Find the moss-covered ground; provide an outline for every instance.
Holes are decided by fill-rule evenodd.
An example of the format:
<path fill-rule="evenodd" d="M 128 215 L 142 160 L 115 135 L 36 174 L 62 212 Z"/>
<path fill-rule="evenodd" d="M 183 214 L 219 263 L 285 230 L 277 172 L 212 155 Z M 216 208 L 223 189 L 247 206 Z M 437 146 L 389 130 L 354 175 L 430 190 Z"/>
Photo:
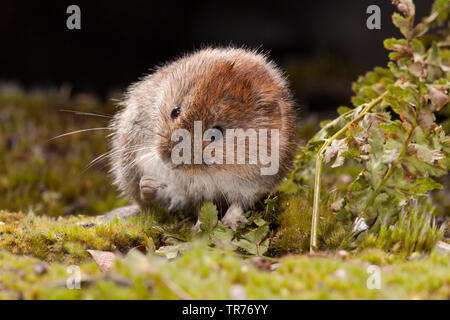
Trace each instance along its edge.
<path fill-rule="evenodd" d="M 430 255 L 414 254 L 407 259 L 401 254 L 387 253 L 378 249 L 368 249 L 360 252 L 347 254 L 339 251 L 314 255 L 289 255 L 275 259 L 254 257 L 249 259 L 232 252 L 211 248 L 202 240 L 192 242 L 189 249 L 177 258 L 170 260 L 155 253 L 155 245 L 151 237 L 159 238 L 153 229 L 154 221 L 148 217 L 133 218 L 127 221 L 115 220 L 103 223 L 94 218 L 76 217 L 59 219 L 1 212 L 0 220 L 0 298 L 7 299 L 169 299 L 230 299 L 237 287 L 241 298 L 259 299 L 446 299 L 450 297 L 449 255 L 433 251 Z M 92 249 L 115 252 L 116 260 L 113 269 L 103 273 L 85 250 Z M 380 276 L 380 289 L 368 289 L 367 282 L 372 274 L 370 265 L 377 265 Z M 73 264 L 80 267 L 81 285 L 79 290 L 67 288 L 67 281 L 74 275 Z"/>
<path fill-rule="evenodd" d="M 450 299 L 450 278 L 449 255 L 433 248 L 438 241 L 449 242 L 447 225 L 449 202 L 447 188 L 435 194 L 440 229 L 425 230 L 427 238 L 419 243 L 400 225 L 382 232 L 379 237 L 368 237 L 358 248 L 346 253 L 339 247 L 346 231 L 329 209 L 334 193 L 324 190 L 319 242 L 322 253 L 308 255 L 311 208 L 311 193 L 308 186 L 302 189 L 288 181 L 256 209 L 271 224 L 267 257 L 253 257 L 240 251 L 236 252 L 215 248 L 205 239 L 191 234 L 192 220 L 148 214 L 126 220 L 116 219 L 105 221 L 96 216 L 127 203 L 112 186 L 106 162 L 100 162 L 88 168 L 89 162 L 108 150 L 107 130 L 90 131 L 48 141 L 57 135 L 86 128 L 101 128 L 107 126 L 108 118 L 58 111 L 66 109 L 110 115 L 114 112 L 114 103 L 100 104 L 93 96 L 81 95 L 69 98 L 64 89 L 45 92 L 25 93 L 14 87 L 1 87 L 0 95 L 0 299 L 222 299 L 236 298 L 265 299 Z M 347 177 L 356 174 L 350 166 L 326 178 L 326 187 L 333 191 L 346 184 Z M 115 260 L 110 271 L 102 271 L 87 249 L 114 253 Z M 306 119 L 299 128 L 299 141 L 305 141 L 316 129 L 317 123 Z M 178 256 L 169 260 L 163 253 L 165 247 L 180 243 Z M 81 288 L 70 290 L 67 285 L 77 273 L 80 267 Z M 380 272 L 380 289 L 370 289 L 373 277 Z M 428 229 L 423 220 L 415 222 Z"/>

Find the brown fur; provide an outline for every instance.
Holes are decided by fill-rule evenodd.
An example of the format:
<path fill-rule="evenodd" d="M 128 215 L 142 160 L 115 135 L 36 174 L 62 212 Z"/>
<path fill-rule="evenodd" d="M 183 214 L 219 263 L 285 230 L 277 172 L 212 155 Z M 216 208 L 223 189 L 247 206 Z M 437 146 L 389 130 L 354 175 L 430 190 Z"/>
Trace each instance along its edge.
<path fill-rule="evenodd" d="M 295 151 L 295 114 L 292 99 L 285 80 L 280 71 L 264 55 L 242 49 L 226 48 L 222 49 L 204 49 L 181 58 L 158 69 L 153 73 L 131 87 L 123 104 L 125 108 L 118 113 L 111 125 L 113 130 L 111 162 L 115 183 L 123 193 L 141 205 L 146 206 L 139 197 L 139 180 L 143 173 L 143 168 L 136 163 L 137 152 L 128 151 L 135 146 L 142 145 L 156 149 L 163 162 L 170 165 L 170 155 L 175 142 L 170 141 L 173 131 L 180 128 L 188 130 L 193 137 L 194 121 L 202 121 L 203 130 L 217 126 L 227 129 L 241 128 L 245 130 L 249 128 L 258 129 L 263 128 L 280 130 L 280 165 L 278 173 L 273 176 L 260 176 L 260 163 L 255 165 L 245 164 L 184 165 L 170 170 L 178 170 L 191 177 L 194 182 L 196 175 L 205 172 L 210 175 L 227 171 L 243 180 L 252 181 L 263 187 L 261 190 L 269 191 L 277 185 L 290 169 Z M 181 115 L 173 120 L 170 116 L 173 108 L 181 107 Z M 256 199 L 252 198 L 242 205 L 247 208 Z M 248 157 L 248 143 L 245 150 Z M 197 202 L 203 200 L 200 195 Z"/>

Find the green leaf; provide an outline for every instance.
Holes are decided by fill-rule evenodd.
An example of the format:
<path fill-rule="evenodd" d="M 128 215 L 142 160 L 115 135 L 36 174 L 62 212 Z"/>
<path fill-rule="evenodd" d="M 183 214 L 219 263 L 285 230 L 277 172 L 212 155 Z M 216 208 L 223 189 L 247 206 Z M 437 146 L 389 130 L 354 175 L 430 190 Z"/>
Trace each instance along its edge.
<path fill-rule="evenodd" d="M 253 221 L 258 227 L 262 226 L 267 223 L 265 220 L 260 217 L 258 217 L 253 220 Z"/>
<path fill-rule="evenodd" d="M 211 202 L 207 201 L 202 205 L 201 209 L 199 219 L 201 223 L 200 228 L 204 233 L 209 234 L 216 226 L 218 222 L 218 212 L 215 205 Z"/>
<path fill-rule="evenodd" d="M 269 224 L 265 222 L 265 224 L 251 231 L 244 235 L 241 239 L 233 241 L 233 244 L 251 254 L 258 255 L 263 255 L 267 252 L 268 248 L 268 239 L 264 240 L 268 234 L 269 230 Z"/>
<path fill-rule="evenodd" d="M 418 179 L 417 179 L 415 185 L 414 192 L 419 193 L 424 193 L 433 190 L 437 189 L 441 189 L 444 187 L 431 178 L 427 177 L 422 177 Z"/>
<path fill-rule="evenodd" d="M 432 12 L 438 14 L 438 16 L 435 22 L 436 25 L 441 26 L 446 22 L 448 21 L 449 11 L 449 5 L 448 0 L 435 0 L 435 1 L 432 8 Z"/>
<path fill-rule="evenodd" d="M 347 113 L 351 111 L 352 109 L 348 107 L 344 106 L 339 106 L 341 107 L 338 107 L 337 111 L 339 115 L 342 115 Z"/>
<path fill-rule="evenodd" d="M 412 32 L 411 28 L 412 24 L 412 21 L 410 17 L 407 18 L 403 16 L 396 12 L 395 12 L 392 17 L 393 22 L 395 26 L 399 28 L 401 33 L 405 36 L 406 39 L 410 39 Z"/>
<path fill-rule="evenodd" d="M 412 18 L 415 16 L 415 6 L 412 0 L 395 0 L 391 1 L 397 6 L 397 8 L 405 17 Z"/>
<path fill-rule="evenodd" d="M 421 41 L 417 39 L 413 39 L 411 43 L 411 47 L 413 51 L 414 62 L 415 61 L 417 61 L 421 59 L 425 52 L 425 48 Z"/>
<path fill-rule="evenodd" d="M 434 164 L 435 161 L 439 160 L 444 158 L 444 156 L 440 149 L 434 149 L 434 150 L 425 145 L 418 144 L 414 143 L 412 143 L 408 146 L 414 150 L 415 150 L 417 158 L 421 161 L 426 162 L 430 164 Z"/>
<path fill-rule="evenodd" d="M 325 121 L 321 121 L 319 125 L 320 125 L 321 128 L 323 128 L 332 121 L 330 120 L 323 120 Z"/>
<path fill-rule="evenodd" d="M 433 110 L 439 110 L 450 101 L 448 95 L 443 91 L 445 90 L 440 90 L 439 86 L 435 86 L 426 84 L 429 92 L 429 96 L 433 106 Z"/>
<path fill-rule="evenodd" d="M 232 240 L 234 236 L 234 233 L 232 229 L 227 227 L 223 226 L 221 222 L 218 222 L 217 226 L 214 230 L 210 237 L 210 241 L 215 245 L 220 248 L 225 249 L 234 249 L 237 247 L 232 244 Z"/>
<path fill-rule="evenodd" d="M 336 156 L 336 160 L 335 161 L 331 166 L 333 168 L 340 166 L 344 163 L 344 158 L 342 155 L 343 153 L 348 151 L 349 149 L 348 142 L 347 144 L 346 138 L 343 139 L 333 140 L 330 146 L 325 150 L 324 159 L 324 163 L 326 163 L 330 162 L 332 158 Z"/>
<path fill-rule="evenodd" d="M 426 75 L 424 65 L 420 62 L 416 62 L 408 65 L 408 69 L 411 74 L 418 78 L 424 78 Z"/>
<path fill-rule="evenodd" d="M 180 242 L 176 244 L 169 246 L 163 246 L 159 248 L 159 249 L 155 251 L 156 254 L 164 256 L 168 259 L 173 259 L 177 257 L 180 254 L 190 249 L 191 247 L 191 243 Z"/>
<path fill-rule="evenodd" d="M 401 39 L 390 38 L 386 39 L 383 42 L 385 49 L 401 53 L 411 53 L 411 49 L 408 45 L 408 43 L 405 39 Z"/>
<path fill-rule="evenodd" d="M 308 143 L 310 146 L 315 143 L 319 142 L 323 142 L 326 139 L 331 136 L 345 126 L 346 122 L 346 117 L 350 117 L 354 112 L 357 112 L 361 110 L 361 108 L 356 108 L 356 109 L 351 110 L 354 111 L 349 114 L 339 116 L 339 117 L 332 121 L 328 123 L 318 132 L 312 137 Z"/>

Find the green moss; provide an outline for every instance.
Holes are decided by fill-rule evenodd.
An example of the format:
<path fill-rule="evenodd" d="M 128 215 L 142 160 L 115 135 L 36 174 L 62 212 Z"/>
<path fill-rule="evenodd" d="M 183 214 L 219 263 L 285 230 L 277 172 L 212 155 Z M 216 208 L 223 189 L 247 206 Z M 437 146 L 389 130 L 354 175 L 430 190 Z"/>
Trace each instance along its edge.
<path fill-rule="evenodd" d="M 31 255 L 43 260 L 50 262 L 78 263 L 88 258 L 87 249 L 127 252 L 131 249 L 139 246 L 152 251 L 155 243 L 159 246 L 164 244 L 169 236 L 165 228 L 158 227 L 152 215 L 144 215 L 126 220 L 115 219 L 108 222 L 102 222 L 93 217 L 82 216 L 56 219 L 50 217 L 19 214 L 14 214 L 4 211 L 0 211 L 0 219 L 3 223 L 0 227 L 0 249 L 7 250 L 19 255 Z M 182 228 L 181 233 L 187 228 Z M 170 229 L 170 225 L 165 226 Z"/>
<path fill-rule="evenodd" d="M 413 298 L 428 299 L 446 299 L 450 297 L 450 280 L 449 255 L 438 255 L 435 251 L 428 255 L 413 254 L 406 259 L 405 253 L 389 253 L 380 249 L 368 249 L 344 255 L 325 253 L 316 256 L 302 255 L 291 255 L 265 262 L 279 267 L 270 271 L 253 260 L 245 259 L 232 251 L 211 248 L 205 241 L 192 241 L 187 251 L 170 261 L 155 254 L 153 248 L 173 243 L 170 232 L 176 225 L 159 226 L 152 215 L 145 215 L 127 220 L 118 219 L 102 224 L 94 218 L 82 216 L 63 218 L 40 217 L 33 214 L 14 214 L 2 210 L 0 218 L 0 298 L 11 299 L 23 298 L 30 299 L 174 299 L 190 297 L 198 299 L 229 299 L 231 285 L 243 286 L 248 299 L 409 299 Z M 102 273 L 87 253 L 86 249 L 93 249 L 116 252 L 118 259 L 114 268 L 109 273 Z M 82 280 L 80 290 L 70 290 L 65 286 L 69 275 L 67 267 L 75 263 L 81 268 Z M 381 268 L 382 286 L 381 290 L 369 290 L 366 283 L 369 276 L 367 267 L 374 264 Z M 303 208 L 302 198 L 298 197 L 288 208 Z M 46 272 L 36 272 L 36 266 L 42 264 L 41 259 L 51 263 L 45 266 Z M 294 216 L 287 212 L 285 217 L 280 219 L 281 225 L 280 230 L 286 230 L 287 226 L 283 220 Z M 305 227 L 304 235 L 308 226 L 300 221 L 292 221 L 299 228 Z M 137 250 L 129 250 L 136 247 L 148 250 L 146 257 Z M 180 228 L 185 234 L 190 226 Z"/>
<path fill-rule="evenodd" d="M 171 262 L 151 254 L 145 256 L 135 252 L 118 260 L 113 270 L 108 273 L 101 273 L 91 261 L 80 265 L 82 280 L 81 290 L 68 290 L 65 285 L 69 275 L 66 265 L 52 264 L 44 274 L 39 275 L 34 270 L 39 261 L 34 258 L 19 256 L 0 251 L 0 283 L 0 298 L 55 299 L 173 299 L 188 297 L 199 299 L 229 299 L 231 285 L 241 285 L 249 299 L 448 299 L 450 295 L 450 286 L 449 257 L 432 253 L 429 257 L 410 261 L 402 259 L 390 259 L 388 254 L 381 251 L 368 251 L 343 259 L 332 256 L 313 257 L 305 256 L 288 256 L 277 261 L 279 267 L 274 271 L 259 270 L 247 260 L 243 260 L 232 252 L 212 249 L 202 243 L 195 243 L 192 249 Z M 366 283 L 369 275 L 367 267 L 372 264 L 376 264 L 380 267 L 381 281 L 381 290 L 368 290 Z"/>
<path fill-rule="evenodd" d="M 373 247 L 396 252 L 400 252 L 406 255 L 410 255 L 416 252 L 430 252 L 434 247 L 437 241 L 443 237 L 445 225 L 437 227 L 431 214 L 424 212 L 419 212 L 416 210 L 407 214 L 401 214 L 397 223 L 390 226 L 383 225 L 378 234 L 371 234 L 366 237 L 360 245 L 360 249 L 368 247 Z"/>
<path fill-rule="evenodd" d="M 12 211 L 30 211 L 51 216 L 78 214 L 93 215 L 100 214 L 127 203 L 118 196 L 111 184 L 105 160 L 90 168 L 86 169 L 91 160 L 108 151 L 107 130 L 92 131 L 63 137 L 49 141 L 58 135 L 82 129 L 106 127 L 108 119 L 97 117 L 81 116 L 59 111 L 61 109 L 74 109 L 78 111 L 104 113 L 112 113 L 114 106 L 110 104 L 100 105 L 93 100 L 87 100 L 82 97 L 71 99 L 57 91 L 26 93 L 14 88 L 2 86 L 0 90 L 0 157 L 2 161 L 0 168 L 0 208 Z"/>

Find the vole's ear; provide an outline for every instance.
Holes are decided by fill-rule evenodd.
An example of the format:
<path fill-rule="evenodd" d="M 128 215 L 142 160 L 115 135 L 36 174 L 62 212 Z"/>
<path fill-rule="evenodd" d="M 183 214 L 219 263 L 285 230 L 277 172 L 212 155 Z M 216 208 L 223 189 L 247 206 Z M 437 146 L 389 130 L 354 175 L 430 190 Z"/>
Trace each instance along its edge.
<path fill-rule="evenodd" d="M 225 63 L 225 67 L 226 71 L 231 71 L 234 67 L 236 62 L 234 61 L 228 61 Z"/>
<path fill-rule="evenodd" d="M 225 61 L 220 63 L 215 66 L 216 69 L 215 70 L 216 74 L 225 74 L 232 71 L 235 66 L 236 61 L 232 60 L 228 61 Z"/>

